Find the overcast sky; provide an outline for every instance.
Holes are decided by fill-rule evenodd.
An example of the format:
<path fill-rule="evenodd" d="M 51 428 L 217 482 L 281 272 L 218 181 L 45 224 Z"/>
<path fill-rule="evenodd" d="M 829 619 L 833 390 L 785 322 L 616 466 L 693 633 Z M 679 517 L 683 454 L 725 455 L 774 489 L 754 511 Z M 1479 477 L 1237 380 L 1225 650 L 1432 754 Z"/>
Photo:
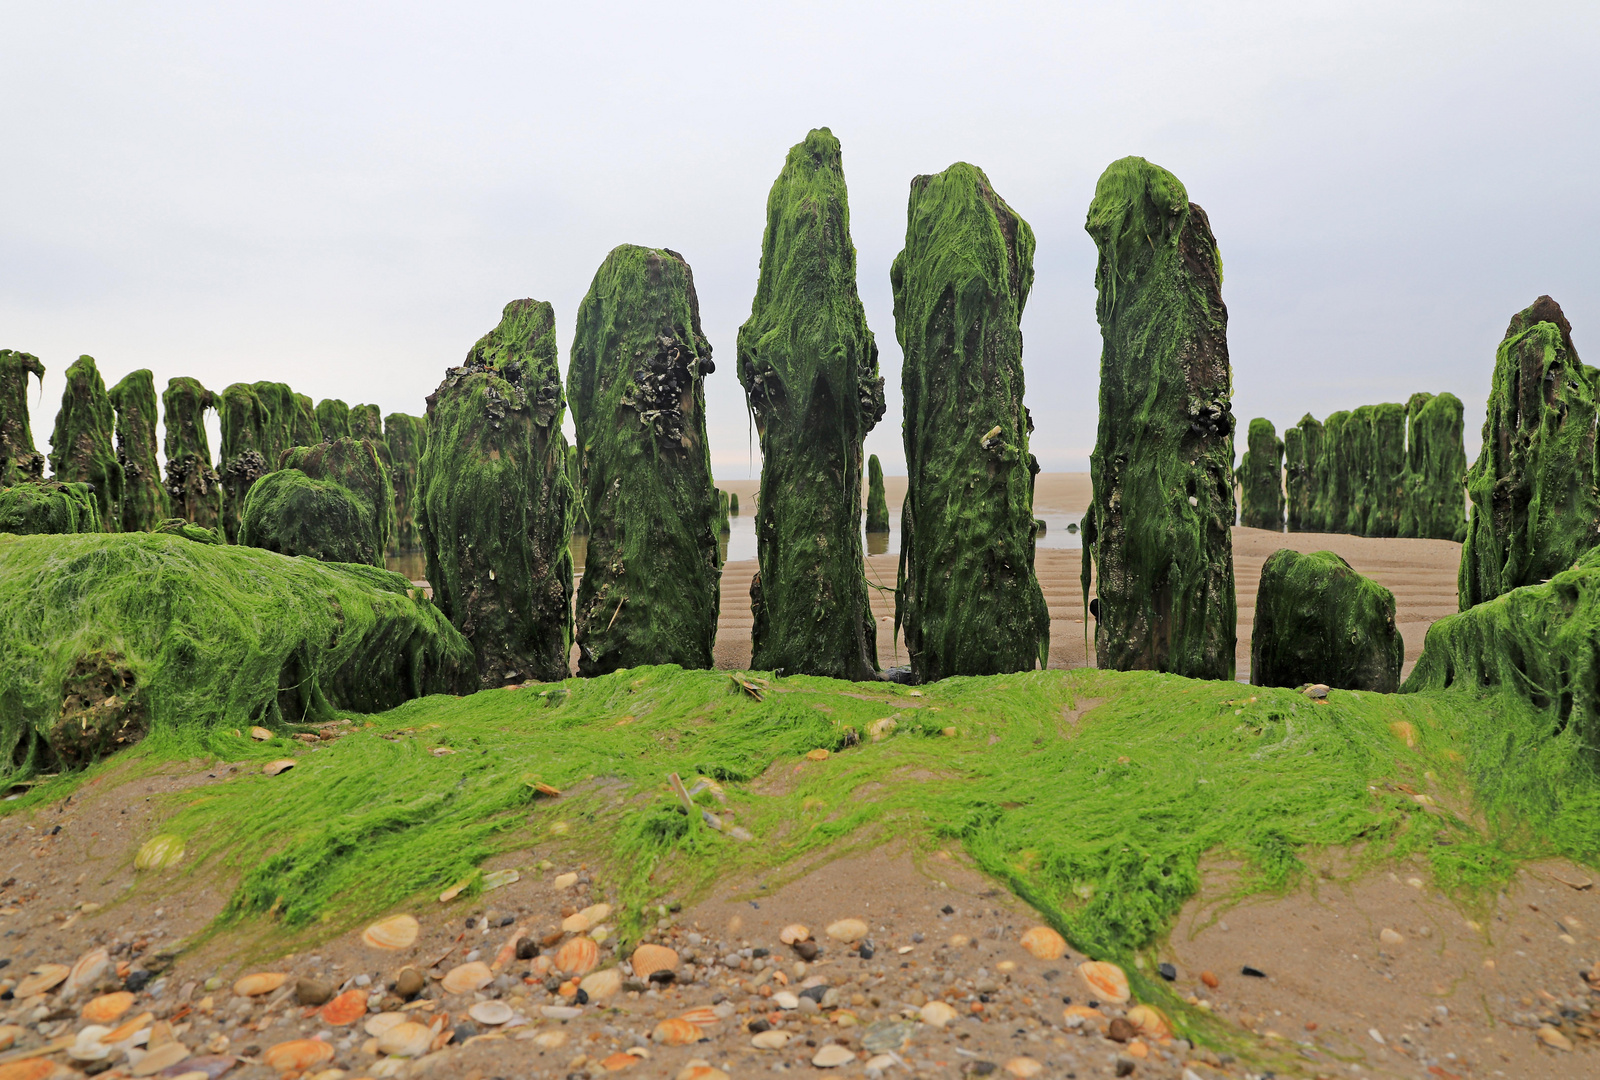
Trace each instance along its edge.
<path fill-rule="evenodd" d="M 302 393 L 412 412 L 514 297 L 554 302 L 565 360 L 577 305 L 608 249 L 625 242 L 674 248 L 691 262 L 718 370 L 707 382 L 711 450 L 721 479 L 758 471 L 734 366 L 735 339 L 754 293 L 766 196 L 789 147 L 823 124 L 842 139 L 863 299 L 881 350 L 890 408 L 867 445 L 901 473 L 899 370 L 887 269 L 902 245 L 909 180 L 962 159 L 977 164 L 1037 233 L 1036 281 L 1022 326 L 1035 452 L 1046 470 L 1085 470 L 1095 435 L 1099 338 L 1094 316 L 1094 247 L 1082 226 L 1098 175 L 1111 160 L 1137 153 L 1173 171 L 1209 214 L 1224 259 L 1237 418 L 1265 415 L 1278 424 L 1425 391 L 1452 390 L 1467 403 L 1469 452 L 1475 454 L 1495 347 L 1511 314 L 1546 292 L 1563 304 L 1581 352 L 1600 323 L 1600 5 L 1593 3 L 1051 3 L 405 4 L 158 4 L 7 0 L 0 11 L 0 345 L 39 354 L 49 370 L 32 426 L 44 448 L 69 363 L 91 353 L 109 384 L 137 366 L 221 388 L 236 381 L 283 380 Z"/>

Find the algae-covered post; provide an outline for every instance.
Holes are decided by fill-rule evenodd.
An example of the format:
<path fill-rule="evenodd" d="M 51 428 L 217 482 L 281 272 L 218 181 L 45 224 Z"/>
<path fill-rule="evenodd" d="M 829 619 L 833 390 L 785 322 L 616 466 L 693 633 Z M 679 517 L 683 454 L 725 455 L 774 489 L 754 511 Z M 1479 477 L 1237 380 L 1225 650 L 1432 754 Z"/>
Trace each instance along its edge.
<path fill-rule="evenodd" d="M 500 323 L 473 346 L 461 366 L 452 368 L 427 402 L 426 444 L 419 467 L 418 523 L 434 599 L 473 645 L 481 686 L 494 687 L 533 679 L 551 681 L 568 677 L 571 641 L 572 558 L 568 544 L 573 498 L 561 429 L 564 410 L 553 308 L 547 303 L 524 298 L 505 305 Z"/>
<path fill-rule="evenodd" d="M 1038 465 L 1028 447 L 1033 422 L 1025 406 L 1020 320 L 1033 280 L 1034 233 L 973 164 L 957 163 L 938 175 L 916 177 L 911 184 L 905 247 L 890 268 L 897 336 L 902 347 L 903 436 L 909 476 L 903 505 L 896 625 L 904 630 L 914 678 L 921 681 L 1029 670 L 1048 659 L 1049 616 L 1034 570 L 1032 483 Z"/>
<path fill-rule="evenodd" d="M 37 357 L 20 351 L 0 349 L 0 487 L 42 478 L 45 459 L 36 449 L 31 430 L 28 402 L 28 378 L 30 374 L 36 377 L 42 386 L 44 367 Z"/>
<path fill-rule="evenodd" d="M 1293 430 L 1299 431 L 1300 452 L 1299 528 L 1291 524 L 1290 531 L 1318 532 L 1327 530 L 1322 487 L 1322 475 L 1324 451 L 1324 429 L 1322 424 L 1307 412 Z"/>
<path fill-rule="evenodd" d="M 1307 501 L 1308 471 L 1305 463 L 1304 446 L 1304 433 L 1297 425 L 1285 428 L 1283 440 L 1286 530 L 1290 532 L 1303 531 L 1308 507 Z"/>
<path fill-rule="evenodd" d="M 223 391 L 219 408 L 222 443 L 220 472 L 225 492 L 224 521 L 228 542 L 237 542 L 240 519 L 246 495 L 256 480 L 277 468 L 282 453 L 291 447 L 309 445 L 322 439 L 320 428 L 310 409 L 309 399 L 292 391 L 286 384 L 262 381 L 254 384 L 232 384 Z"/>
<path fill-rule="evenodd" d="M 1358 536 L 1365 534 L 1368 516 L 1372 513 L 1375 448 L 1374 407 L 1366 404 L 1351 411 L 1342 429 L 1339 444 L 1338 466 L 1347 486 L 1346 514 L 1339 531 Z"/>
<path fill-rule="evenodd" d="M 1372 408 L 1372 456 L 1370 470 L 1370 495 L 1363 535 L 1374 537 L 1399 537 L 1405 509 L 1407 486 L 1406 429 L 1406 408 L 1396 403 L 1382 403 Z"/>
<path fill-rule="evenodd" d="M 1551 579 L 1600 541 L 1600 498 L 1595 487 L 1597 392 L 1595 372 L 1581 363 L 1572 342 L 1570 325 L 1554 299 L 1542 295 L 1528 308 L 1514 316 L 1497 351 L 1480 455 L 1468 474 L 1467 489 L 1474 507 L 1466 532 L 1458 583 L 1462 611 L 1514 589 Z"/>
<path fill-rule="evenodd" d="M 348 414 L 349 431 L 348 437 L 359 440 L 364 439 L 372 441 L 382 457 L 387 454 L 387 447 L 384 441 L 383 424 L 380 407 L 373 404 L 359 404 L 350 408 Z"/>
<path fill-rule="evenodd" d="M 1284 531 L 1283 467 L 1284 443 L 1278 439 L 1273 424 L 1263 417 L 1251 420 L 1248 429 L 1247 446 L 1238 473 L 1241 491 L 1241 524 L 1247 527 L 1277 531 Z"/>
<path fill-rule="evenodd" d="M 1115 161 L 1100 178 L 1086 226 L 1099 248 L 1097 313 L 1102 333 L 1099 434 L 1091 460 L 1093 501 L 1085 520 L 1083 579 L 1087 596 L 1091 559 L 1098 572 L 1096 654 L 1101 668 L 1159 670 L 1197 678 L 1232 679 L 1235 671 L 1236 613 L 1230 526 L 1234 517 L 1231 376 L 1226 337 L 1227 312 L 1220 295 L 1221 261 L 1207 218 L 1175 176 L 1139 157 Z"/>
<path fill-rule="evenodd" d="M 344 438 L 286 450 L 281 458 L 281 467 L 258 479 L 247 495 L 240 526 L 239 543 L 293 556 L 307 555 L 324 561 L 363 563 L 382 567 L 393 525 L 393 490 L 389 475 L 372 440 Z"/>
<path fill-rule="evenodd" d="M 823 127 L 792 148 L 769 195 L 757 289 L 750 316 L 738 334 L 737 370 L 760 441 L 763 461 L 756 523 L 759 569 L 752 582 L 752 666 L 759 669 L 860 680 L 876 677 L 876 636 L 863 569 L 860 498 L 863 439 L 884 413 L 883 381 L 878 372 L 878 350 L 857 292 L 856 254 L 850 234 L 847 193 L 839 141 Z"/>
<path fill-rule="evenodd" d="M 323 439 L 329 440 L 351 436 L 351 410 L 341 399 L 324 399 L 315 405 L 315 417 Z"/>
<path fill-rule="evenodd" d="M 868 457 L 868 488 L 865 517 L 865 531 L 869 533 L 889 533 L 890 523 L 883 473 L 878 457 L 874 454 Z"/>
<path fill-rule="evenodd" d="M 124 477 L 113 444 L 115 421 L 114 409 L 103 381 L 91 356 L 83 355 L 66 371 L 66 385 L 51 442 L 50 462 L 54 479 L 66 483 L 80 482 L 92 485 L 102 526 L 107 531 L 117 531 L 120 525 Z"/>
<path fill-rule="evenodd" d="M 208 438 L 204 424 L 204 411 L 217 408 L 216 396 L 192 377 L 171 378 L 162 396 L 164 419 L 163 449 L 166 458 L 165 489 L 171 514 L 206 529 L 217 529 L 223 514 L 223 490 L 220 477 L 212 466 Z"/>
<path fill-rule="evenodd" d="M 1355 571 L 1340 555 L 1327 551 L 1305 554 L 1282 548 L 1267 559 L 1262 569 L 1251 642 L 1251 685 L 1296 687 L 1315 682 L 1337 688 L 1392 693 L 1399 688 L 1404 648 L 1395 620 L 1396 605 L 1392 592 Z"/>
<path fill-rule="evenodd" d="M 109 393 L 115 412 L 115 430 L 118 461 L 124 473 L 124 491 L 121 506 L 121 530 L 127 532 L 148 531 L 170 515 L 156 454 L 157 405 L 152 371 L 141 368 L 128 374 Z"/>
<path fill-rule="evenodd" d="M 710 346 L 702 331 L 692 272 L 682 256 L 670 250 L 621 245 L 608 254 L 579 308 L 568 379 L 590 535 L 576 609 L 580 675 L 591 676 L 642 664 L 676 663 L 687 668 L 711 668 L 719 602 L 719 562 L 715 500 L 705 428 L 703 379 L 714 370 Z"/>
<path fill-rule="evenodd" d="M 1463 486 L 1467 469 L 1464 441 L 1463 403 L 1454 395 L 1447 392 L 1437 395 L 1415 394 L 1408 405 L 1407 500 L 1400 535 L 1462 541 L 1466 533 L 1465 494 Z"/>
<path fill-rule="evenodd" d="M 1323 425 L 1323 437 L 1319 462 L 1319 491 L 1321 498 L 1322 530 L 1332 533 L 1345 532 L 1351 497 L 1350 478 L 1343 466 L 1345 452 L 1343 446 L 1346 426 L 1351 414 L 1345 411 L 1331 413 Z"/>
<path fill-rule="evenodd" d="M 391 413 L 383 419 L 384 436 L 395 494 L 395 527 L 390 546 L 391 553 L 417 550 L 422 546 L 417 522 L 418 480 L 419 463 L 426 443 L 426 422 L 424 418 L 401 413 Z"/>

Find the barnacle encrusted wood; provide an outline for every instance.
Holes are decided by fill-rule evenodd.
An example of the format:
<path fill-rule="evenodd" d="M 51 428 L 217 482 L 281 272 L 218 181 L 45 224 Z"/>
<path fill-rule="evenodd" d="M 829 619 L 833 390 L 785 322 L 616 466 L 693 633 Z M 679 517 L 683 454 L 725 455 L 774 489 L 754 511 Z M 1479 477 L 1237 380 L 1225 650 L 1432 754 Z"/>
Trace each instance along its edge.
<path fill-rule="evenodd" d="M 883 379 L 878 372 L 878 350 L 857 292 L 856 265 L 839 140 L 823 127 L 792 148 L 769 195 L 758 282 L 750 316 L 738 334 L 737 372 L 761 443 L 762 467 L 756 526 L 759 569 L 751 583 L 753 668 L 858 680 L 874 678 L 877 670 L 876 632 L 864 574 L 860 499 L 863 439 L 884 413 Z"/>
<path fill-rule="evenodd" d="M 167 499 L 156 454 L 157 402 L 152 371 L 139 368 L 126 376 L 108 393 L 115 410 L 115 430 L 117 457 L 124 474 L 124 488 L 121 506 L 121 530 L 128 532 L 148 531 L 169 516 Z"/>
<path fill-rule="evenodd" d="M 217 408 L 216 396 L 192 377 L 171 378 L 162 398 L 164 417 L 163 451 L 166 459 L 165 487 L 170 513 L 205 529 L 218 529 L 223 512 L 223 491 L 220 477 L 211 464 L 209 441 L 204 424 L 204 411 Z"/>
<path fill-rule="evenodd" d="M 117 531 L 120 526 L 124 476 L 114 448 L 115 413 L 106 388 L 92 357 L 83 355 L 68 368 L 62 402 L 53 433 L 49 458 L 54 479 L 66 483 L 86 483 L 92 486 L 102 527 L 108 531 Z"/>
<path fill-rule="evenodd" d="M 622 245 L 607 255 L 579 309 L 566 386 L 573 413 L 590 535 L 576 613 L 580 674 L 590 676 L 642 664 L 676 663 L 689 668 L 711 667 L 719 603 L 719 558 L 715 519 L 717 509 L 705 430 L 703 378 L 714 370 L 710 345 L 702 332 L 692 272 L 682 256 L 671 250 Z"/>
<path fill-rule="evenodd" d="M 868 457 L 868 490 L 865 513 L 865 531 L 871 533 L 886 533 L 890 531 L 890 521 L 885 489 L 883 470 L 876 454 Z"/>
<path fill-rule="evenodd" d="M 305 555 L 332 562 L 356 562 L 382 566 L 393 524 L 393 487 L 373 441 L 348 437 L 287 449 L 280 458 L 280 468 L 259 479 L 247 494 L 238 542 L 289 555 Z"/>
<path fill-rule="evenodd" d="M 1265 418 L 1255 418 L 1249 423 L 1247 445 L 1238 472 L 1241 495 L 1240 521 L 1242 525 L 1253 528 L 1284 531 L 1283 469 L 1284 443 L 1278 439 L 1273 424 Z"/>
<path fill-rule="evenodd" d="M 36 449 L 31 429 L 28 402 L 28 378 L 30 374 L 36 377 L 42 386 L 44 367 L 37 357 L 25 352 L 6 349 L 0 351 L 0 486 L 42 478 L 45 459 Z"/>
<path fill-rule="evenodd" d="M 1356 572 L 1340 555 L 1327 551 L 1305 554 L 1282 548 L 1266 560 L 1261 575 L 1251 641 L 1251 685 L 1295 687 L 1318 683 L 1337 688 L 1393 693 L 1399 688 L 1404 643 L 1395 623 L 1396 600 L 1388 589 Z"/>
<path fill-rule="evenodd" d="M 553 309 L 547 302 L 521 298 L 505 305 L 500 323 L 473 346 L 462 365 L 451 369 L 428 400 L 426 444 L 418 469 L 417 519 L 434 599 L 473 645 L 481 686 L 490 687 L 534 679 L 547 681 L 567 678 L 571 641 L 572 558 L 568 545 L 573 500 L 561 427 L 564 410 Z"/>
<path fill-rule="evenodd" d="M 1206 214 L 1190 201 L 1177 177 L 1139 157 L 1114 162 L 1100 178 L 1085 226 L 1099 248 L 1097 312 L 1103 339 L 1098 440 L 1090 462 L 1094 499 L 1085 520 L 1083 577 L 1085 596 L 1089 593 L 1091 560 L 1097 575 L 1096 661 L 1101 668 L 1159 670 L 1197 678 L 1233 679 L 1235 667 L 1236 611 L 1230 529 L 1234 518 L 1231 378 L 1226 337 L 1227 312 L 1220 295 L 1222 267 Z"/>
<path fill-rule="evenodd" d="M 417 521 L 417 506 L 419 495 L 419 465 L 426 442 L 426 418 L 400 413 L 391 413 L 383 419 L 384 435 L 395 493 L 395 527 L 390 546 L 391 553 L 417 550 L 422 546 Z"/>
<path fill-rule="evenodd" d="M 1479 457 L 1468 474 L 1467 489 L 1474 507 L 1464 543 L 1458 585 L 1460 609 L 1464 610 L 1517 588 L 1551 579 L 1600 541 L 1600 496 L 1596 490 L 1597 373 L 1581 363 L 1572 342 L 1570 324 L 1553 298 L 1542 296 L 1512 319 L 1497 352 Z"/>

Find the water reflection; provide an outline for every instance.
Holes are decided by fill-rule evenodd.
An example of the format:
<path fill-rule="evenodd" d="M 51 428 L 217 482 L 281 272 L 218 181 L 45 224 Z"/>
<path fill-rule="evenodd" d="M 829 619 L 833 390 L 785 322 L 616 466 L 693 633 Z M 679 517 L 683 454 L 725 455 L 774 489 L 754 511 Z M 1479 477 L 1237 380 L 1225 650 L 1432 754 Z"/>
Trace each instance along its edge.
<path fill-rule="evenodd" d="M 866 550 L 868 555 L 882 555 L 888 553 L 891 534 L 890 532 L 869 532 L 865 534 Z"/>
<path fill-rule="evenodd" d="M 426 579 L 426 562 L 422 550 L 411 550 L 387 555 L 385 559 L 385 568 L 403 575 L 409 580 L 416 581 Z"/>

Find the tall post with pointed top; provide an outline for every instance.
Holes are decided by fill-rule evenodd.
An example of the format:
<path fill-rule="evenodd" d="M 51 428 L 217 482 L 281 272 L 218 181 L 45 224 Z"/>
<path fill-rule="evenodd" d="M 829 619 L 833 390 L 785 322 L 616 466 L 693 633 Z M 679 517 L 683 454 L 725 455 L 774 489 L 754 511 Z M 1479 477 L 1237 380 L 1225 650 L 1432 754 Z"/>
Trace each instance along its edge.
<path fill-rule="evenodd" d="M 351 409 L 341 399 L 324 399 L 316 404 L 315 415 L 323 440 L 331 440 L 352 436 Z"/>
<path fill-rule="evenodd" d="M 710 345 L 702 331 L 692 272 L 682 256 L 670 250 L 621 245 L 607 255 L 579 309 L 567 380 L 590 534 L 576 608 L 579 673 L 588 677 L 636 665 L 675 663 L 687 668 L 711 668 L 720 594 L 716 502 L 706 437 L 703 379 L 714 370 Z"/>
<path fill-rule="evenodd" d="M 249 489 L 257 479 L 278 468 L 281 455 L 293 446 L 306 446 L 323 440 L 320 428 L 308 397 L 294 393 L 287 384 L 263 381 L 252 384 L 233 384 L 223 390 L 219 407 L 222 443 L 220 469 L 225 492 L 224 509 L 225 536 L 229 542 L 237 542 L 243 507 Z"/>
<path fill-rule="evenodd" d="M 1464 404 L 1454 395 L 1447 392 L 1436 395 L 1414 394 L 1407 405 L 1407 499 L 1400 535 L 1461 541 L 1465 539 L 1466 527 L 1464 484 L 1467 468 L 1464 446 Z"/>
<path fill-rule="evenodd" d="M 884 412 L 883 380 L 878 371 L 878 351 L 856 288 L 856 255 L 849 229 L 848 200 L 839 141 L 823 127 L 792 148 L 769 196 L 758 284 L 749 319 L 739 330 L 737 370 L 760 440 L 763 461 L 756 524 L 759 570 L 751 585 L 754 668 L 858 680 L 874 678 L 877 670 L 876 634 L 863 567 L 860 496 L 863 440 Z"/>
<path fill-rule="evenodd" d="M 421 545 L 417 521 L 417 509 L 420 460 L 426 445 L 426 422 L 424 418 L 402 413 L 392 413 L 383 418 L 383 433 L 395 491 L 395 528 L 390 552 L 416 551 Z"/>
<path fill-rule="evenodd" d="M 164 430 L 163 450 L 166 459 L 165 488 L 171 512 L 176 516 L 207 529 L 219 529 L 223 516 L 223 490 L 220 476 L 212 466 L 208 437 L 204 424 L 204 412 L 217 409 L 217 397 L 192 377 L 177 377 L 170 380 L 163 394 Z"/>
<path fill-rule="evenodd" d="M 1223 268 L 1207 218 L 1174 175 L 1136 156 L 1113 162 L 1099 180 L 1085 226 L 1099 248 L 1097 314 L 1103 338 L 1098 441 L 1090 461 L 1094 498 L 1085 520 L 1084 577 L 1097 570 L 1096 660 L 1101 668 L 1158 670 L 1198 678 L 1232 680 L 1235 672 L 1236 610 L 1230 528 L 1234 518 L 1231 374 L 1226 337 L 1227 313 L 1220 294 Z"/>
<path fill-rule="evenodd" d="M 1030 670 L 1048 660 L 1049 616 L 1034 570 L 1033 476 L 1039 468 L 1028 446 L 1033 423 L 1025 405 L 1020 320 L 1033 280 L 1034 235 L 1029 225 L 1000 197 L 980 168 L 958 162 L 938 175 L 916 177 L 911 184 L 905 247 L 890 268 L 897 336 L 903 351 L 902 383 L 908 483 L 903 505 L 896 624 L 904 630 L 913 674 L 919 681 Z"/>
<path fill-rule="evenodd" d="M 868 490 L 865 515 L 865 531 L 869 533 L 888 533 L 890 529 L 890 520 L 887 502 L 883 470 L 876 454 L 868 456 Z"/>
<path fill-rule="evenodd" d="M 124 477 L 114 447 L 115 412 L 106 388 L 92 357 L 83 355 L 66 371 L 66 384 L 52 439 L 50 461 L 54 480 L 65 482 L 84 482 L 93 485 L 99 515 L 106 531 L 115 533 L 120 527 Z"/>
<path fill-rule="evenodd" d="M 1247 527 L 1277 531 L 1284 530 L 1283 467 L 1284 443 L 1278 439 L 1272 422 L 1264 418 L 1255 418 L 1249 423 L 1247 445 L 1238 473 L 1241 492 L 1241 524 Z"/>
<path fill-rule="evenodd" d="M 1328 531 L 1323 507 L 1322 475 L 1324 448 L 1324 429 L 1322 424 L 1307 412 L 1293 430 L 1299 433 L 1299 453 L 1288 466 L 1290 470 L 1290 498 L 1296 502 L 1298 513 L 1291 508 L 1289 531 L 1318 532 Z"/>
<path fill-rule="evenodd" d="M 128 374 L 108 393 L 116 412 L 115 427 L 118 460 L 123 470 L 125 482 L 121 510 L 121 529 L 126 532 L 148 531 L 168 516 L 168 505 L 156 455 L 157 404 L 152 371 L 140 368 Z"/>
<path fill-rule="evenodd" d="M 32 435 L 28 402 L 29 375 L 36 377 L 42 386 L 44 367 L 37 357 L 25 352 L 5 349 L 0 351 L 0 487 L 42 478 L 45 459 L 37 450 Z"/>

